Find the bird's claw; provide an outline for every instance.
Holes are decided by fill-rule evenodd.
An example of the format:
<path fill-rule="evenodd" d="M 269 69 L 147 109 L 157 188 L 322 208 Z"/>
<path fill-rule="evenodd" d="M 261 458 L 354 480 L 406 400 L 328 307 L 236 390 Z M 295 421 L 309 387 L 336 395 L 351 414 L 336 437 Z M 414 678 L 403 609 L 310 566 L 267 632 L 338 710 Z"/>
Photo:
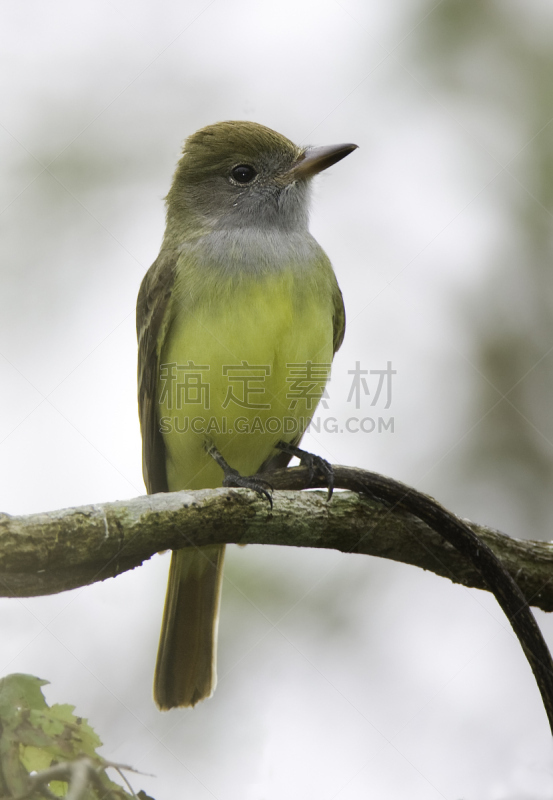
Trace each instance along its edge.
<path fill-rule="evenodd" d="M 231 468 L 225 475 L 223 482 L 223 487 L 246 488 L 254 491 L 267 499 L 272 509 L 273 505 L 272 495 L 273 487 L 266 481 L 256 476 L 243 476 Z"/>
<path fill-rule="evenodd" d="M 326 481 L 328 491 L 327 498 L 327 502 L 331 499 L 334 487 L 334 471 L 332 466 L 326 459 L 303 450 L 295 446 L 285 442 L 279 442 L 276 448 L 300 459 L 300 464 L 309 470 L 308 483 L 311 484 L 317 471 Z"/>
<path fill-rule="evenodd" d="M 219 465 L 223 471 L 224 475 L 222 486 L 230 488 L 246 488 L 254 491 L 267 499 L 272 509 L 273 503 L 271 494 L 273 490 L 273 486 L 266 481 L 256 476 L 243 476 L 235 469 L 231 467 L 213 444 L 206 445 L 206 451 Z"/>

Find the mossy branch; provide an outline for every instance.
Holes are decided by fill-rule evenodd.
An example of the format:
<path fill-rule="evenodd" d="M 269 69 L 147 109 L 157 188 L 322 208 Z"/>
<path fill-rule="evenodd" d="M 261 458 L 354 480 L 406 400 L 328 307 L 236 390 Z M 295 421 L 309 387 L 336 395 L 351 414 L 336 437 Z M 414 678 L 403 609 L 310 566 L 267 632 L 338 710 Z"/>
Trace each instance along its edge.
<path fill-rule="evenodd" d="M 479 571 L 450 544 L 417 517 L 400 509 L 391 509 L 379 501 L 356 492 L 337 492 L 329 504 L 324 492 L 277 491 L 272 512 L 266 501 L 247 490 L 215 489 L 142 496 L 131 500 L 85 506 L 25 516 L 0 515 L 0 596 L 15 597 L 51 594 L 100 581 L 138 566 L 160 550 L 217 543 L 264 544 L 323 548 L 382 557 L 414 565 L 464 585 L 484 589 L 488 588 Z M 470 528 L 491 548 L 518 583 L 529 603 L 546 611 L 553 611 L 553 544 L 518 540 L 487 527 L 467 522 Z M 291 483 L 301 488 L 307 473 L 302 467 L 274 472 L 270 480 L 276 487 Z M 338 467 L 338 472 L 346 471 L 350 477 L 365 473 Z"/>
<path fill-rule="evenodd" d="M 352 468 L 334 467 L 334 486 L 350 491 L 329 501 L 319 494 L 279 491 L 272 506 L 250 490 L 225 489 L 152 495 L 124 503 L 109 503 L 23 517 L 0 516 L 0 584 L 3 596 L 26 596 L 57 592 L 98 581 L 135 567 L 159 550 L 222 543 L 256 543 L 333 548 L 345 552 L 372 554 L 415 564 L 458 582 L 491 590 L 511 623 L 533 671 L 553 732 L 553 660 L 528 604 L 550 609 L 550 546 L 517 541 L 493 531 L 465 523 L 428 496 L 384 476 Z M 278 491 L 323 486 L 323 479 L 310 477 L 307 467 L 274 471 L 263 475 Z M 528 558 L 541 550 L 543 558 Z"/>

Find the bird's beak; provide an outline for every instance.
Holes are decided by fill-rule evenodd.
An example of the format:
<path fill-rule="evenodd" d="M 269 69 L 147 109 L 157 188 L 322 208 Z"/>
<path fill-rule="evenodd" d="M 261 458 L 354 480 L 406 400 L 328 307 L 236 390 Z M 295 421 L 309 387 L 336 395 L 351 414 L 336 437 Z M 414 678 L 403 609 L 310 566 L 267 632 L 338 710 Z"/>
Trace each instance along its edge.
<path fill-rule="evenodd" d="M 283 176 L 287 183 L 291 183 L 297 180 L 304 180 L 312 177 L 322 171 L 333 165 L 354 151 L 359 146 L 349 143 L 344 144 L 325 146 L 307 148 L 288 172 Z"/>

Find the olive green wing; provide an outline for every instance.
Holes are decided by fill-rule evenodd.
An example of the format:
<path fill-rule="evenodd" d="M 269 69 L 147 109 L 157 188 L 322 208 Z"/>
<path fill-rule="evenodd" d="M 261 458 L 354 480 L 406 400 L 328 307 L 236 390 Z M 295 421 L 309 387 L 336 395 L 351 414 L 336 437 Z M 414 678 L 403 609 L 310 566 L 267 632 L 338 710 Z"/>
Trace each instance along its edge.
<path fill-rule="evenodd" d="M 165 448 L 159 424 L 158 402 L 159 354 L 168 329 L 171 292 L 174 284 L 177 258 L 160 254 L 143 279 L 139 292 L 137 302 L 138 372 L 138 405 L 143 447 L 143 475 L 148 493 L 168 492 L 166 469 L 166 459 Z"/>
<path fill-rule="evenodd" d="M 343 341 L 345 333 L 346 320 L 345 310 L 342 293 L 336 281 L 333 294 L 333 355 L 337 352 Z"/>

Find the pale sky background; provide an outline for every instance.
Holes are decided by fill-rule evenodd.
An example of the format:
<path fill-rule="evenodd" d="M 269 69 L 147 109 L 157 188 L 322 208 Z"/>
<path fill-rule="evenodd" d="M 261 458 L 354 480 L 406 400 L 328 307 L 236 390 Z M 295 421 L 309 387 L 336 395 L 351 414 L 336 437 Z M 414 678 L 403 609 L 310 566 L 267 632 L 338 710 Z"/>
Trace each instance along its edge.
<path fill-rule="evenodd" d="M 164 200 L 184 137 L 205 125 L 223 119 L 254 119 L 305 145 L 355 141 L 361 149 L 319 177 L 314 194 L 311 230 L 333 260 L 349 317 L 345 341 L 334 365 L 327 416 L 394 416 L 394 433 L 311 435 L 304 446 L 332 460 L 389 474 L 437 497 L 455 512 L 518 536 L 551 539 L 552 418 L 551 413 L 553 324 L 551 280 L 551 51 L 553 8 L 547 0 L 362 2 L 358 0 L 200 1 L 7 2 L 0 13 L 1 85 L 0 282 L 0 510 L 17 515 L 144 494 L 136 402 L 135 302 L 141 278 L 159 251 L 164 225 Z M 169 562 L 166 554 L 116 579 L 52 597 L 0 601 L 0 675 L 25 671 L 48 680 L 47 701 L 73 703 L 103 739 L 105 756 L 155 775 L 132 780 L 158 800 L 180 797 L 198 800 L 356 800 L 371 797 L 393 800 L 540 800 L 553 794 L 551 737 L 537 688 L 520 647 L 494 598 L 394 562 L 291 548 L 228 548 L 219 644 L 219 685 L 213 698 L 191 710 L 159 713 L 150 691 Z M 390 410 L 363 398 L 359 412 L 346 402 L 354 364 L 381 370 L 389 360 L 396 371 Z M 536 614 L 552 648 L 553 626 L 547 614 Z"/>

